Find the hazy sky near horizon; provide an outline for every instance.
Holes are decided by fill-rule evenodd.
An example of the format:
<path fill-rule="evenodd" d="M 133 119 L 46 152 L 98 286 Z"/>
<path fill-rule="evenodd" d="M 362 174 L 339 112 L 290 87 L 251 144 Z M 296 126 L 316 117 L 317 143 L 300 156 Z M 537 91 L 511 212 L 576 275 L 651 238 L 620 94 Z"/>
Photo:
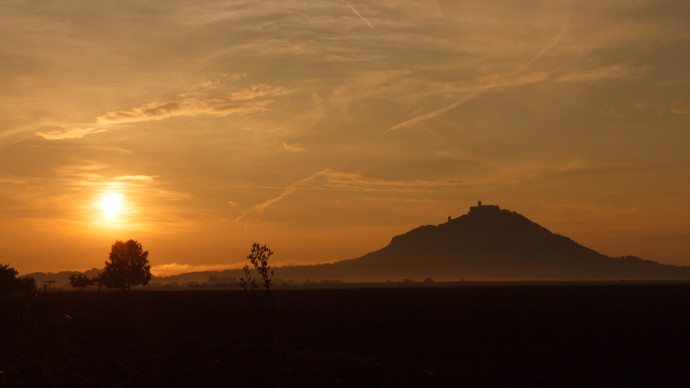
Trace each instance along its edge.
<path fill-rule="evenodd" d="M 341 1 L 40 1 L 0 0 L 0 263 L 9 263 L 21 273 L 102 267 L 114 240 L 138 239 L 149 252 L 155 274 L 241 265 L 254 240 L 271 246 L 276 264 L 316 263 L 356 257 L 386 245 L 391 237 L 423 224 L 437 224 L 461 215 L 479 199 L 519 212 L 550 230 L 610 256 L 635 255 L 669 264 L 690 265 L 690 3 L 686 1 Z M 121 193 L 123 211 L 109 220 L 101 208 L 104 196 Z"/>

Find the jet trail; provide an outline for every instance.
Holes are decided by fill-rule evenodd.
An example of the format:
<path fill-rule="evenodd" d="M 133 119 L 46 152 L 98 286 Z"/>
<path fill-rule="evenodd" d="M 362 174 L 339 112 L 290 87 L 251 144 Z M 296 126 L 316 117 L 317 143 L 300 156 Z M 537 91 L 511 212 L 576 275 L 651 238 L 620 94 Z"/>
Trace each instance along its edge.
<path fill-rule="evenodd" d="M 355 15 L 356 15 L 363 21 L 372 29 L 376 29 L 375 28 L 363 15 L 361 15 L 354 7 L 344 0 L 342 0 L 344 4 L 350 8 Z"/>
<path fill-rule="evenodd" d="M 303 184 L 308 182 L 331 171 L 330 169 L 325 169 L 307 177 L 302 179 L 292 184 L 286 188 L 276 197 L 267 200 L 261 203 L 255 205 L 246 210 L 239 215 L 235 220 L 236 223 L 240 221 L 249 213 L 253 211 L 257 214 L 260 214 L 273 204 L 281 200 L 291 194 L 296 190 Z"/>
<path fill-rule="evenodd" d="M 403 122 L 397 124 L 385 130 L 384 134 L 408 127 L 418 123 L 418 122 L 427 120 L 438 116 L 457 107 L 474 98 L 482 94 L 488 88 L 479 88 L 450 105 L 418 116 Z"/>
<path fill-rule="evenodd" d="M 452 104 L 447 106 L 418 116 L 395 125 L 387 129 L 383 133 L 384 135 L 391 132 L 414 125 L 421 121 L 431 119 L 458 107 L 471 100 L 479 96 L 488 90 L 498 87 L 505 86 L 510 86 L 510 83 L 501 83 L 497 84 L 481 86 L 472 91 L 467 95 L 461 98 Z M 551 42 L 532 58 L 528 61 L 514 69 L 510 74 L 514 76 L 521 72 L 558 44 L 568 31 L 569 27 L 567 22 L 552 42 Z"/>
<path fill-rule="evenodd" d="M 565 35 L 569 29 L 569 25 L 567 23 L 562 27 L 561 31 L 551 43 L 550 43 L 531 59 L 514 70 L 512 74 L 518 73 L 523 70 L 529 66 L 538 59 L 560 42 L 560 41 Z"/>

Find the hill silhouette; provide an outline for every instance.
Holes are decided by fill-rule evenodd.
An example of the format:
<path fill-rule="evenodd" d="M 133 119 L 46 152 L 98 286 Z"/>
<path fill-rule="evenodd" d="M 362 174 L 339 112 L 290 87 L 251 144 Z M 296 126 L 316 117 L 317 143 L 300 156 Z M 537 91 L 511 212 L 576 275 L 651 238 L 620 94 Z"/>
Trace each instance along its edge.
<path fill-rule="evenodd" d="M 495 205 L 483 205 L 479 202 L 478 206 L 471 207 L 469 213 L 442 224 L 421 226 L 399 236 L 395 236 L 388 246 L 358 258 L 323 265 L 283 267 L 276 270 L 276 276 L 283 278 L 338 279 L 349 281 L 371 281 L 432 278 L 436 280 L 564 280 L 588 279 L 593 280 L 609 280 L 630 279 L 651 280 L 690 279 L 690 268 L 666 265 L 632 256 L 612 258 L 585 247 L 566 237 L 553 233 L 516 212 L 502 209 Z"/>
<path fill-rule="evenodd" d="M 421 280 L 430 277 L 436 281 L 487 280 L 690 280 L 690 267 L 667 265 L 633 256 L 613 258 L 583 246 L 567 237 L 553 233 L 518 213 L 500 208 L 495 205 L 484 205 L 480 203 L 466 214 L 438 225 L 424 225 L 394 237 L 387 246 L 358 258 L 317 265 L 276 267 L 275 280 L 315 281 L 336 280 L 351 282 L 364 282 L 399 281 L 405 279 Z M 167 277 L 153 277 L 152 284 L 157 287 L 167 284 L 202 284 L 225 283 L 234 288 L 242 270 L 223 270 L 185 273 Z M 69 287 L 68 274 L 77 272 L 66 271 L 56 274 L 35 273 L 24 276 L 34 276 L 39 283 L 46 279 L 59 280 L 58 286 Z M 89 274 L 95 276 L 99 270 L 92 269 Z"/>

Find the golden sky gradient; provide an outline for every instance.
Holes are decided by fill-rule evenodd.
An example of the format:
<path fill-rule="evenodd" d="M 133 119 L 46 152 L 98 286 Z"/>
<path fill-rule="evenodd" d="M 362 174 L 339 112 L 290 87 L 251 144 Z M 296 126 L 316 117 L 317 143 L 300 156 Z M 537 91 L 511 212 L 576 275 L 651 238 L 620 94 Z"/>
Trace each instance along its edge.
<path fill-rule="evenodd" d="M 630 254 L 671 264 L 690 266 L 690 1 L 673 1 L 370 1 L 356 0 L 306 1 L 0 1 L 0 260 L 24 272 L 102 268 L 114 240 L 138 239 L 149 252 L 154 274 L 241 265 L 254 240 L 271 246 L 276 264 L 313 263 L 357 257 L 386 245 L 392 236 L 423 224 L 438 224 L 463 214 L 477 199 L 519 212 L 553 231 L 612 257 Z M 122 198 L 122 211 L 109 218 L 101 207 L 104 197 L 115 194 Z"/>

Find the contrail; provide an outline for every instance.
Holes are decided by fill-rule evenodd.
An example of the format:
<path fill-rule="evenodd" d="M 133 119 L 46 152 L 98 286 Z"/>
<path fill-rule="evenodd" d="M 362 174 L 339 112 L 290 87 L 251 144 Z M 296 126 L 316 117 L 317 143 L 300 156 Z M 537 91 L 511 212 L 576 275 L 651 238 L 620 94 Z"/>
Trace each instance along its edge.
<path fill-rule="evenodd" d="M 375 29 L 375 27 L 362 15 L 351 5 L 346 1 L 344 0 L 341 1 L 346 5 L 363 21 L 372 29 Z"/>
<path fill-rule="evenodd" d="M 408 120 L 395 125 L 385 130 L 384 134 L 408 127 L 418 123 L 418 122 L 427 120 L 433 118 L 453 109 L 478 96 L 482 94 L 487 88 L 479 88 L 450 105 L 418 116 Z"/>
<path fill-rule="evenodd" d="M 565 23 L 560 32 L 551 43 L 550 43 L 531 59 L 517 68 L 512 72 L 513 74 L 518 73 L 523 70 L 529 66 L 538 59 L 560 42 L 560 41 L 565 35 L 569 29 L 569 24 Z"/>
<path fill-rule="evenodd" d="M 497 83 L 499 84 L 488 85 L 476 88 L 476 89 L 452 104 L 447 106 L 418 116 L 395 125 L 387 129 L 383 133 L 384 135 L 391 132 L 417 124 L 418 122 L 427 120 L 436 117 L 461 105 L 477 97 L 487 91 L 496 87 L 506 86 L 506 83 Z M 514 69 L 510 74 L 515 76 L 529 66 L 554 47 L 565 35 L 569 28 L 567 22 L 552 42 L 551 42 L 532 58 L 530 60 Z"/>
<path fill-rule="evenodd" d="M 246 210 L 239 215 L 235 220 L 236 223 L 243 219 L 248 213 L 253 212 L 260 214 L 273 204 L 281 200 L 292 193 L 303 184 L 308 182 L 318 177 L 326 174 L 330 172 L 330 169 L 325 169 L 307 177 L 302 179 L 292 184 L 283 190 L 277 197 L 269 199 L 261 203 L 255 205 Z"/>

